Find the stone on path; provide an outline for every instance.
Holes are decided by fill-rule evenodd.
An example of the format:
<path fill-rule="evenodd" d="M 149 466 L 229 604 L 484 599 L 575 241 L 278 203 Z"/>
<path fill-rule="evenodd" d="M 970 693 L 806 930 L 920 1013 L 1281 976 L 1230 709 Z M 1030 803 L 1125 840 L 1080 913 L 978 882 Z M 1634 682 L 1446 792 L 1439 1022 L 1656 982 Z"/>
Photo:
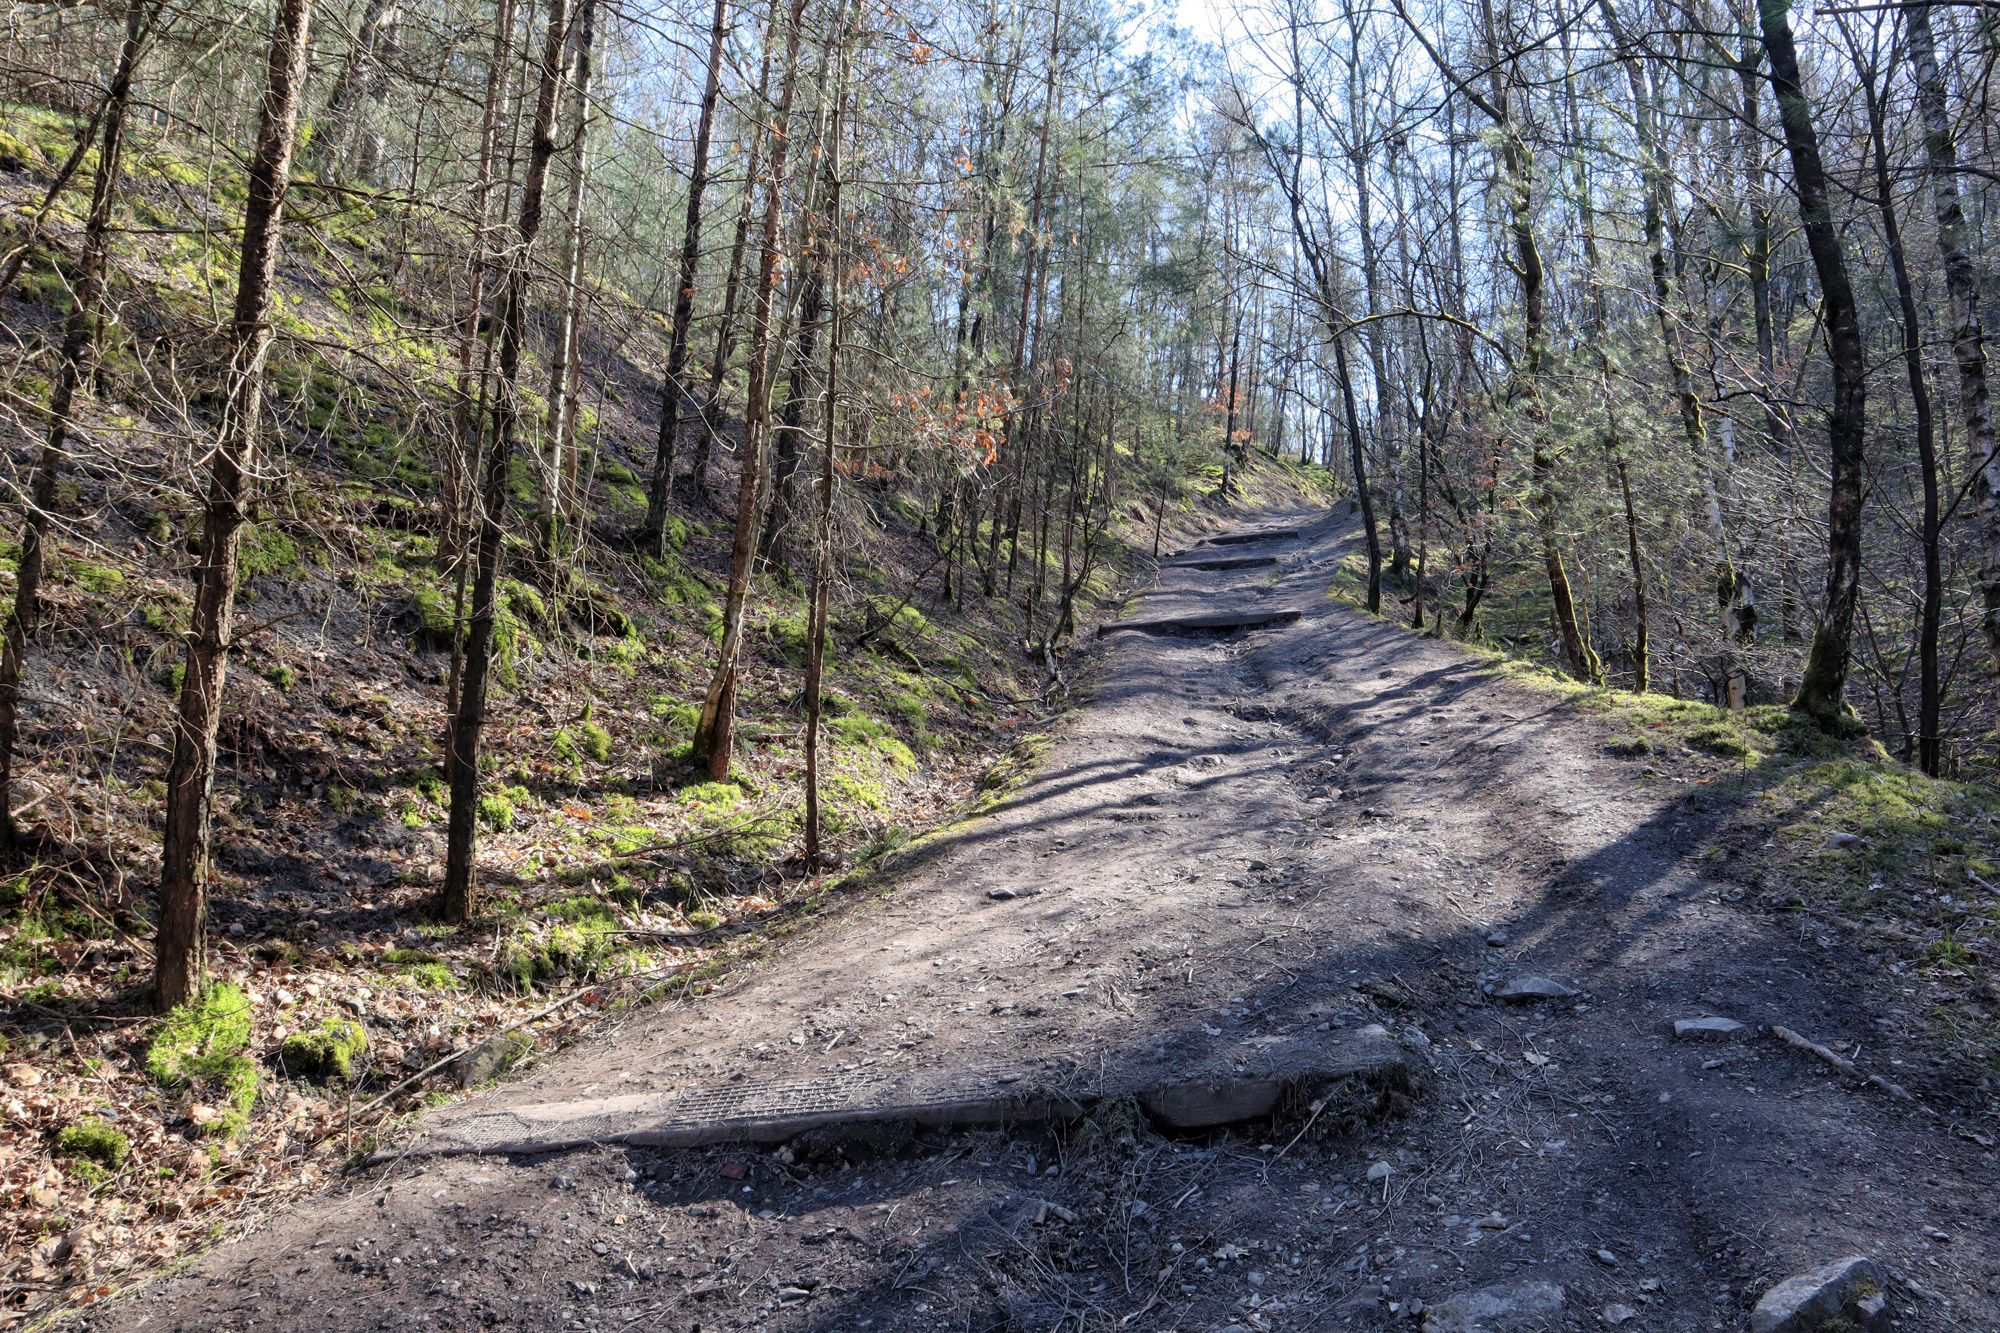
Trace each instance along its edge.
<path fill-rule="evenodd" d="M 1575 989 L 1546 977 L 1534 976 L 1521 976 L 1508 979 L 1495 993 L 1497 999 L 1519 1003 L 1540 999 L 1556 999 L 1573 997 L 1579 993 Z"/>
<path fill-rule="evenodd" d="M 1750 1333 L 1805 1333 L 1841 1318 L 1872 1333 L 1885 1333 L 1889 1327 L 1881 1273 L 1871 1260 L 1862 1256 L 1849 1256 L 1809 1272 L 1788 1277 L 1765 1293 L 1750 1316 Z"/>
<path fill-rule="evenodd" d="M 1673 1027 L 1676 1038 L 1695 1040 L 1710 1039 L 1726 1039 L 1746 1030 L 1745 1024 L 1718 1015 L 1699 1018 L 1675 1020 Z"/>
<path fill-rule="evenodd" d="M 1564 1308 L 1565 1296 L 1562 1286 L 1544 1281 L 1527 1280 L 1495 1285 L 1454 1295 L 1428 1307 L 1422 1333 L 1511 1333 L 1541 1328 L 1553 1322 Z"/>

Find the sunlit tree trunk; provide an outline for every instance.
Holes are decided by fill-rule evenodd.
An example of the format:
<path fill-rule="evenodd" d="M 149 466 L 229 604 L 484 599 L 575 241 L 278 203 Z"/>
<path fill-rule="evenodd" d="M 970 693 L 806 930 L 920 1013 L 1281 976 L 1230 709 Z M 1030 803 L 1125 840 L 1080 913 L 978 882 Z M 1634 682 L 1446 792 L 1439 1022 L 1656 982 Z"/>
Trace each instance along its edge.
<path fill-rule="evenodd" d="M 1790 706 L 1832 732 L 1844 723 L 1844 692 L 1859 591 L 1865 436 L 1866 359 L 1857 306 L 1837 225 L 1833 219 L 1819 141 L 1800 78 L 1793 36 L 1787 18 L 1788 0 L 1763 0 L 1759 8 L 1760 27 L 1794 174 L 1801 223 L 1819 280 L 1833 383 L 1829 428 L 1828 570 L 1824 604 L 1801 685 Z"/>
<path fill-rule="evenodd" d="M 526 326 L 531 252 L 541 229 L 549 165 L 556 151 L 556 115 L 568 30 L 568 0 L 550 0 L 546 32 L 538 72 L 538 91 L 514 242 L 510 253 L 500 311 L 500 356 L 481 492 L 477 542 L 462 677 L 447 750 L 450 797 L 445 875 L 438 902 L 439 916 L 460 923 L 470 918 L 473 902 L 481 735 L 486 717 L 498 588 L 502 570 L 509 477 L 515 457 L 520 417 L 519 376 Z"/>
<path fill-rule="evenodd" d="M 246 481 L 254 469 L 261 422 L 264 367 L 273 336 L 269 310 L 307 57 L 311 0 L 280 0 L 273 28 L 256 145 L 249 164 L 237 290 L 230 327 L 225 401 L 210 464 L 210 486 L 204 510 L 202 548 L 167 782 L 163 852 L 155 952 L 155 998 L 162 1007 L 180 1004 L 198 993 L 203 979 L 210 798 L 235 599 Z"/>
<path fill-rule="evenodd" d="M 760 268 L 751 314 L 750 381 L 740 462 L 735 529 L 720 648 L 691 744 L 691 759 L 717 781 L 727 778 L 733 740 L 733 718 L 743 627 L 759 529 L 758 499 L 770 422 L 772 325 L 791 114 L 805 0 L 792 0 L 787 24 L 786 51 L 780 81 L 780 93 L 771 122 L 771 155 L 764 216 Z"/>
<path fill-rule="evenodd" d="M 1943 259 L 1952 320 L 1952 347 L 1958 378 L 1960 420 L 1966 431 L 1976 513 L 1983 609 L 1981 623 L 1996 671 L 2000 673 L 2000 459 L 1986 379 L 1979 278 L 1970 251 L 1967 220 L 1958 189 L 1957 149 L 1947 105 L 1945 83 L 1938 66 L 1928 4 L 1914 4 L 1904 11 L 1911 59 L 1915 68 L 1919 108 L 1923 121 L 1939 247 Z"/>
<path fill-rule="evenodd" d="M 67 453 L 75 395 L 91 378 L 98 348 L 97 327 L 104 288 L 113 212 L 132 81 L 148 28 L 159 7 L 142 0 L 128 0 L 124 35 L 117 64 L 101 110 L 102 135 L 77 267 L 73 280 L 74 304 L 64 328 L 55 381 L 49 398 L 47 431 L 32 476 L 20 542 L 14 602 L 4 629 L 4 649 L 0 649 L 0 843 L 10 849 L 18 839 L 13 812 L 13 765 L 17 736 L 19 688 L 28 640 L 37 627 L 50 511 L 56 503 L 57 480 Z"/>
<path fill-rule="evenodd" d="M 640 546 L 658 552 L 662 547 L 683 409 L 693 404 L 685 383 L 702 228 L 703 202 L 709 180 L 709 162 L 714 123 L 720 98 L 722 61 L 727 35 L 727 0 L 716 0 L 712 22 L 705 85 L 698 117 L 669 332 L 668 356 L 661 392 L 661 416 L 647 511 L 640 533 Z M 742 228 L 738 229 L 737 255 L 741 254 Z"/>
<path fill-rule="evenodd" d="M 578 477 L 577 435 L 580 401 L 579 364 L 583 285 L 584 204 L 589 170 L 588 139 L 596 5 L 595 0 L 582 0 L 573 37 L 570 126 L 573 139 L 572 172 L 565 211 L 562 315 L 551 358 L 545 427 L 549 468 L 544 497 L 547 527 L 544 537 L 553 552 L 556 528 L 575 519 Z"/>

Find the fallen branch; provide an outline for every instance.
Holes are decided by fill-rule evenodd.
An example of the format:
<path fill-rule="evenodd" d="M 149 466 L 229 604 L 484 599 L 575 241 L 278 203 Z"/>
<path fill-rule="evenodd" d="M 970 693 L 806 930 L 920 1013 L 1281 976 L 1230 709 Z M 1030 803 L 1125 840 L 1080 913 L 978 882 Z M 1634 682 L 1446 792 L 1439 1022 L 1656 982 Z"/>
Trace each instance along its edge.
<path fill-rule="evenodd" d="M 348 1114 L 347 1121 L 349 1126 L 387 1101 L 447 1066 L 467 1056 L 476 1046 L 494 1038 L 507 1035 L 549 1016 L 577 1000 L 605 990 L 614 982 L 647 979 L 675 972 L 689 973 L 701 964 L 697 962 L 682 962 L 663 967 L 643 970 L 583 987 L 532 1015 L 488 1034 L 472 1047 L 453 1052 L 376 1097 L 359 1109 Z"/>
<path fill-rule="evenodd" d="M 1841 1071 L 1862 1081 L 1882 1088 L 1898 1099 L 1915 1104 L 1921 1104 L 1908 1090 L 1877 1075 L 1864 1073 L 1852 1061 L 1782 1025 L 1773 1025 L 1768 1029 L 1770 1033 L 1789 1046 L 1816 1056 Z"/>
<path fill-rule="evenodd" d="M 447 1066 L 464 1058 L 473 1047 L 454 1052 L 406 1079 L 350 1114 L 349 1122 L 367 1115 L 380 1105 Z M 598 990 L 599 986 L 593 985 L 573 993 L 540 1011 L 507 1027 L 499 1029 L 483 1038 L 482 1042 L 511 1033 L 553 1013 L 580 998 Z"/>

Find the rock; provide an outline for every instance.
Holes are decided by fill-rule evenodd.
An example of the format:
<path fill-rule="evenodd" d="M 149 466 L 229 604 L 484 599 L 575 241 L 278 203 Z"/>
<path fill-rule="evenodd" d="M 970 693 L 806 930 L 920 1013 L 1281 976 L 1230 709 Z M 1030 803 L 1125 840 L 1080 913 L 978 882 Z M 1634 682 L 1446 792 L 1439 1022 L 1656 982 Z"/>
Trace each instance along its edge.
<path fill-rule="evenodd" d="M 350 1081 L 356 1073 L 355 1064 L 368 1050 L 368 1035 L 362 1024 L 356 1021 L 325 1019 L 316 1027 L 299 1031 L 285 1038 L 281 1046 L 281 1059 L 287 1072 L 327 1081 Z"/>
<path fill-rule="evenodd" d="M 492 1078 L 515 1063 L 533 1047 L 533 1039 L 522 1032 L 495 1035 L 470 1048 L 459 1057 L 452 1067 L 460 1087 L 470 1087 Z"/>
<path fill-rule="evenodd" d="M 1247 863 L 1247 870 L 1253 872 L 1263 871 L 1269 869 L 1269 863 L 1260 859 L 1253 859 Z"/>
<path fill-rule="evenodd" d="M 1501 1213 L 1496 1211 L 1477 1220 L 1474 1224 L 1476 1229 L 1505 1230 L 1508 1225 L 1507 1218 Z"/>
<path fill-rule="evenodd" d="M 1616 1268 L 1619 1263 L 1617 1256 L 1607 1249 L 1600 1249 L 1594 1252 L 1594 1257 L 1601 1263 L 1608 1267 Z"/>
<path fill-rule="evenodd" d="M 805 1289 L 794 1286 L 786 1286 L 780 1288 L 777 1293 L 777 1298 L 780 1303 L 787 1304 L 799 1302 L 809 1299 L 812 1293 Z"/>
<path fill-rule="evenodd" d="M 1676 1038 L 1696 1040 L 1709 1039 L 1727 1039 L 1746 1030 L 1745 1024 L 1718 1015 L 1700 1018 L 1676 1020 L 1673 1025 Z"/>
<path fill-rule="evenodd" d="M 1395 1173 L 1395 1168 L 1391 1163 L 1384 1161 L 1377 1161 L 1370 1166 L 1366 1174 L 1367 1180 L 1372 1183 L 1386 1179 Z"/>
<path fill-rule="evenodd" d="M 1862 844 L 1863 839 L 1857 835 L 1847 832 L 1836 832 L 1827 839 L 1823 845 L 1825 849 L 1839 850 L 1853 848 Z"/>
<path fill-rule="evenodd" d="M 240 922 L 234 922 L 229 925 L 228 932 L 232 937 L 243 937 L 246 933 L 246 928 L 244 924 Z"/>
<path fill-rule="evenodd" d="M 1750 1333 L 1806 1333 L 1841 1317 L 1872 1333 L 1885 1333 L 1889 1326 L 1885 1301 L 1880 1301 L 1884 1281 L 1876 1265 L 1864 1256 L 1849 1256 L 1809 1272 L 1789 1277 L 1764 1293 L 1750 1316 Z"/>
<path fill-rule="evenodd" d="M 1545 977 L 1535 976 L 1520 976 L 1509 979 L 1495 993 L 1496 998 L 1515 1003 L 1524 1003 L 1539 999 L 1556 999 L 1573 997 L 1580 992 L 1561 983 Z"/>
<path fill-rule="evenodd" d="M 1498 1284 L 1469 1292 L 1456 1294 L 1429 1307 L 1423 1326 L 1424 1333 L 1512 1333 L 1541 1328 L 1553 1322 L 1565 1306 L 1564 1288 L 1557 1284 L 1532 1280 Z"/>
<path fill-rule="evenodd" d="M 1022 888 L 1018 889 L 1003 887 L 989 890 L 987 896 L 991 899 L 998 901 L 1006 901 L 1033 896 L 1040 891 L 1034 888 Z"/>
<path fill-rule="evenodd" d="M 1355 1313 L 1375 1310 L 1385 1297 L 1385 1293 L 1381 1287 L 1374 1285 L 1365 1285 L 1341 1300 L 1334 1308 L 1336 1318 L 1344 1319 L 1351 1318 Z"/>
<path fill-rule="evenodd" d="M 1602 1322 L 1612 1326 L 1621 1325 L 1636 1317 L 1638 1312 L 1634 1307 L 1622 1304 L 1613 1304 L 1604 1308 L 1601 1314 Z"/>
<path fill-rule="evenodd" d="M 1510 939 L 1508 932 L 1502 929 L 1497 929 L 1488 933 L 1485 938 L 1486 944 L 1492 947 L 1504 947 Z"/>

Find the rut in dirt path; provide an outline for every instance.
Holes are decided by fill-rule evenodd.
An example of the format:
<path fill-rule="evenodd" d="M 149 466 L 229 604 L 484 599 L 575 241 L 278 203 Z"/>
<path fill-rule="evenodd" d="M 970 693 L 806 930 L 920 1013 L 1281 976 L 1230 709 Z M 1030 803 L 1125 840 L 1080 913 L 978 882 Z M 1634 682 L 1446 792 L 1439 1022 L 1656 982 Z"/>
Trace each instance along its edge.
<path fill-rule="evenodd" d="M 438 1113 L 403 1157 L 111 1313 L 108 1326 L 899 1329 L 1322 1329 L 1408 1316 L 1455 1293 L 1496 1287 L 1535 1296 L 1514 1327 L 1734 1330 L 1775 1279 L 1854 1253 L 1884 1264 L 1903 1330 L 2000 1328 L 1993 1155 L 1949 1134 L 1946 1116 L 1900 1104 L 1757 1032 L 1772 1023 L 1867 1047 L 1877 1064 L 1917 1053 L 1880 1020 L 1895 998 L 1852 974 L 1844 940 L 1800 937 L 1697 869 L 1706 819 L 1678 801 L 1674 758 L 1615 759 L 1598 724 L 1499 677 L 1476 658 L 1329 603 L 1323 589 L 1351 534 L 1332 516 L 1267 515 L 1270 564 L 1204 571 L 1190 552 L 1114 631 L 1100 688 L 1018 795 L 932 845 L 865 903 L 779 953 L 722 995 L 643 1012 L 526 1078 Z M 1143 1122 L 1106 1100 L 1085 1128 L 917 1132 L 871 1121 L 1066 1115 L 1122 1090 L 1142 1093 Z M 1413 1081 L 1360 1102 L 1351 1086 L 1322 1114 L 1282 1094 L 1361 1066 Z M 1299 619 L 1244 633 L 1164 633 L 1165 622 L 1258 610 L 1297 610 Z M 1206 1140 L 1158 1136 L 1176 1117 L 1260 1117 Z M 1713 1015 L 1745 1024 L 1733 1041 L 1677 1040 L 1672 1022 Z M 810 1122 L 828 1126 L 778 1147 L 651 1150 L 641 1143 L 787 1138 Z M 540 1157 L 423 1157 L 424 1153 L 587 1142 L 598 1146 Z M 1532 977 L 1552 998 L 1497 1001 Z"/>

